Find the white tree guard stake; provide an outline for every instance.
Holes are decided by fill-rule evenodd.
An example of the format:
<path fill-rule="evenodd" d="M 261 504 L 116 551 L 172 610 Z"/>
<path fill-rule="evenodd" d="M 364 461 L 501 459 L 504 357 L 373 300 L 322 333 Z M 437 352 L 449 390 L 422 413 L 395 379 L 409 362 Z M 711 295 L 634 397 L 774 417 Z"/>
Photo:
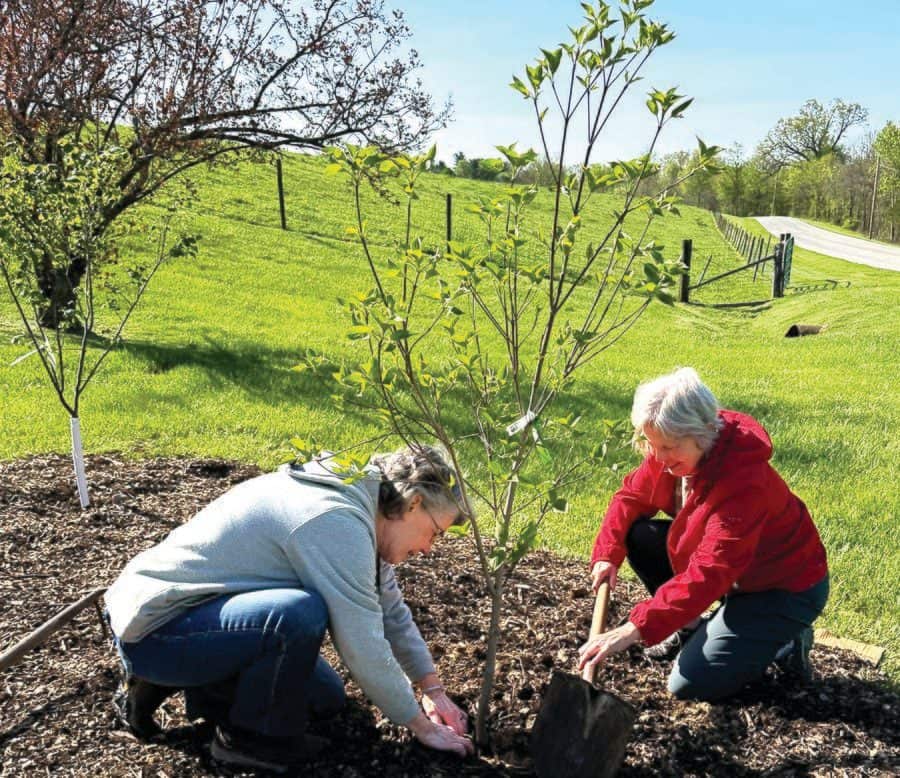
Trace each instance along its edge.
<path fill-rule="evenodd" d="M 80 503 L 82 510 L 90 506 L 84 466 L 83 450 L 80 432 L 80 421 L 78 417 L 70 417 L 70 423 L 73 461 Z"/>

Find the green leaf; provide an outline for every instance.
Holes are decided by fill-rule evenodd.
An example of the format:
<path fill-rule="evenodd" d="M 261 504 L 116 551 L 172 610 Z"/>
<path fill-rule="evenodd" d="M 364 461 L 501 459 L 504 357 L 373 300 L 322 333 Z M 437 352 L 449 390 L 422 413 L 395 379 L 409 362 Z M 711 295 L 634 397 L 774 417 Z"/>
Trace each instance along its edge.
<path fill-rule="evenodd" d="M 457 537 L 462 537 L 468 534 L 471 522 L 467 521 L 460 525 L 452 525 L 446 529 L 446 534 Z"/>
<path fill-rule="evenodd" d="M 555 74 L 560 64 L 562 56 L 562 48 L 558 48 L 554 51 L 549 51 L 545 49 L 540 49 L 545 56 L 551 76 Z"/>
<path fill-rule="evenodd" d="M 368 325 L 355 325 L 348 328 L 347 333 L 347 337 L 352 340 L 357 340 L 366 338 L 370 336 L 372 331 L 371 327 Z"/>
<path fill-rule="evenodd" d="M 510 84 L 510 87 L 519 92 L 526 98 L 530 98 L 533 94 L 531 92 L 522 80 L 514 75 L 513 80 Z"/>
<path fill-rule="evenodd" d="M 672 116 L 676 118 L 681 118 L 685 110 L 691 105 L 695 98 L 690 98 L 681 103 L 674 108 L 672 112 Z"/>
<path fill-rule="evenodd" d="M 548 502 L 551 509 L 557 512 L 566 513 L 569 506 L 567 500 L 558 494 L 556 490 L 551 490 L 548 494 Z"/>
<path fill-rule="evenodd" d="M 526 72 L 529 80 L 536 93 L 539 89 L 544 79 L 544 70 L 538 65 L 536 66 L 526 66 Z"/>
<path fill-rule="evenodd" d="M 509 560 L 510 564 L 514 565 L 526 555 L 534 546 L 537 540 L 538 528 L 538 524 L 534 521 L 529 521 L 518 537 L 515 546 L 509 556 Z"/>
<path fill-rule="evenodd" d="M 553 458 L 551 453 L 544 445 L 538 444 L 535 448 L 536 455 L 541 463 L 547 466 L 551 466 L 553 463 Z"/>

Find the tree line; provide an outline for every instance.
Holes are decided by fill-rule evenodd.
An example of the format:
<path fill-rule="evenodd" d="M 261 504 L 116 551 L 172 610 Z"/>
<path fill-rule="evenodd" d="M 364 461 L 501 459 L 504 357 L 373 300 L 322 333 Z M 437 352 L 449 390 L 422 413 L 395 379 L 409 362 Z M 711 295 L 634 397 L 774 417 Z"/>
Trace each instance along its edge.
<path fill-rule="evenodd" d="M 836 99 L 825 105 L 813 99 L 806 101 L 797 114 L 780 119 L 751 154 L 738 143 L 724 151 L 717 166 L 685 179 L 684 172 L 696 166 L 698 152 L 678 151 L 657 157 L 652 171 L 643 184 L 647 191 L 668 188 L 692 205 L 739 216 L 779 214 L 829 222 L 877 239 L 900 241 L 900 124 L 890 121 L 851 146 L 846 139 L 849 130 L 865 124 L 869 113 L 861 105 Z M 467 158 L 461 153 L 455 154 L 452 166 L 439 161 L 434 167 L 436 171 L 479 180 L 509 181 L 512 168 L 500 158 Z M 558 165 L 544 157 L 519 173 L 516 180 L 552 187 L 559 173 Z"/>

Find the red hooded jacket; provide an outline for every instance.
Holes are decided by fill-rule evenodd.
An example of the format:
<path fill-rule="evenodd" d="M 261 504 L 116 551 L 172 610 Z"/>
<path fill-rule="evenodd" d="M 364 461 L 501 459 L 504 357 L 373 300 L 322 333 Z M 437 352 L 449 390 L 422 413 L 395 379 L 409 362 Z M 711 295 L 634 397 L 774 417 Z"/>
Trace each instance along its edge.
<path fill-rule="evenodd" d="M 795 496 L 769 463 L 773 445 L 763 427 L 750 416 L 732 411 L 719 411 L 724 425 L 712 450 L 701 461 L 692 479 L 682 509 L 675 515 L 675 490 L 680 480 L 666 471 L 652 455 L 624 479 L 623 485 L 614 495 L 594 544 L 590 566 L 603 559 L 620 567 L 626 555 L 625 538 L 633 521 L 642 516 L 651 516 L 661 511 L 675 517 L 667 537 L 668 556 L 675 576 L 660 587 L 653 597 L 636 605 L 628 618 L 639 629 L 645 645 L 656 644 L 703 613 L 716 600 L 735 589 L 746 592 L 780 589 L 798 592 L 815 585 L 827 575 L 826 552 L 804 502 Z"/>

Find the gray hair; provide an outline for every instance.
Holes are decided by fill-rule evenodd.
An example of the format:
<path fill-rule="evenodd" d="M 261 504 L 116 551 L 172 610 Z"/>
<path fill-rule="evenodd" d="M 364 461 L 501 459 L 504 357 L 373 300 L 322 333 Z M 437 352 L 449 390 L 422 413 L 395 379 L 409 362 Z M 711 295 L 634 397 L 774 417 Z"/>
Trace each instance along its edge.
<path fill-rule="evenodd" d="M 720 407 L 711 390 L 703 383 L 694 369 L 686 367 L 637 386 L 631 413 L 631 421 L 635 429 L 635 445 L 641 451 L 642 447 L 639 435 L 645 426 L 650 426 L 670 438 L 691 436 L 706 454 L 713 446 L 723 425 L 718 413 Z"/>
<path fill-rule="evenodd" d="M 419 495 L 425 508 L 456 513 L 455 525 L 463 524 L 472 513 L 464 497 L 454 470 L 448 463 L 449 457 L 443 449 L 429 445 L 413 444 L 408 447 L 389 454 L 374 455 L 370 462 L 380 470 L 382 475 L 378 499 L 378 508 L 387 519 L 399 518 L 415 495 Z"/>

